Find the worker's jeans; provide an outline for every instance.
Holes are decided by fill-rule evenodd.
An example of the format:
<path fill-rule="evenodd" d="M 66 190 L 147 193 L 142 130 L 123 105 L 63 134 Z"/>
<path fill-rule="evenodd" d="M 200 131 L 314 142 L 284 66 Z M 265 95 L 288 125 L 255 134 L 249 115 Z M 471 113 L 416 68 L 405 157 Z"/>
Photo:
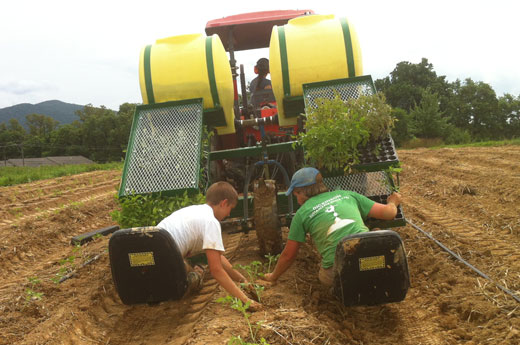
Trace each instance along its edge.
<path fill-rule="evenodd" d="M 320 266 L 319 275 L 319 281 L 324 285 L 328 287 L 332 286 L 333 285 L 334 275 L 334 271 L 333 267 L 332 267 L 325 269 L 324 268 Z"/>

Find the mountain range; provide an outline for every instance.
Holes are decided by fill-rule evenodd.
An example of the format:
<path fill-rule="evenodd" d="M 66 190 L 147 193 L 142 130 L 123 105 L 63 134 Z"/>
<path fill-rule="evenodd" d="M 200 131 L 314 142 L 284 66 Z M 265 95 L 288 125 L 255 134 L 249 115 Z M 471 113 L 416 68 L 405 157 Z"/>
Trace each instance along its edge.
<path fill-rule="evenodd" d="M 18 120 L 22 126 L 26 127 L 26 115 L 33 114 L 37 114 L 49 116 L 58 121 L 60 125 L 67 124 L 79 119 L 75 112 L 84 108 L 84 106 L 82 105 L 67 103 L 57 100 L 51 100 L 35 104 L 24 103 L 4 108 L 0 108 L 0 123 L 8 123 L 10 119 L 14 118 Z"/>

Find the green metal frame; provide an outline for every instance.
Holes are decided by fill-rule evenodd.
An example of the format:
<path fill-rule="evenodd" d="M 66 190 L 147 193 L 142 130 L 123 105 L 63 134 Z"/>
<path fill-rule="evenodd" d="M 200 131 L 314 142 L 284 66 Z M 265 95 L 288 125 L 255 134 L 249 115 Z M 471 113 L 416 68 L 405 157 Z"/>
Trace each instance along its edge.
<path fill-rule="evenodd" d="M 368 82 L 371 88 L 373 93 L 376 93 L 376 89 L 372 79 L 371 75 L 362 75 L 364 76 L 359 76 L 348 78 L 344 78 L 336 79 L 325 81 L 310 83 L 303 84 L 304 95 L 305 94 L 305 90 L 322 86 L 329 86 L 340 85 L 349 83 L 362 82 Z"/>
<path fill-rule="evenodd" d="M 204 109 L 203 114 L 203 119 L 204 125 L 211 127 L 226 126 L 227 123 L 223 109 L 224 108 L 219 107 L 213 108 Z M 202 103 L 203 98 L 192 98 L 194 99 L 189 99 L 177 101 L 171 101 L 159 103 L 148 104 L 142 105 L 138 105 L 134 114 L 134 118 L 139 110 L 151 109 L 160 108 L 177 105 L 184 104 L 190 104 L 196 101 L 201 101 Z M 134 129 L 132 124 L 132 134 Z"/>
<path fill-rule="evenodd" d="M 223 108 L 219 107 L 217 108 L 213 108 L 205 109 L 203 115 L 203 120 L 205 125 L 211 127 L 227 126 L 227 122 L 225 116 L 225 114 Z"/>
<path fill-rule="evenodd" d="M 196 99 L 191 99 L 150 104 L 136 106 L 134 113 L 128 145 L 124 162 L 121 184 L 118 193 L 118 198 L 123 198 L 128 196 L 123 193 L 126 187 L 126 181 L 128 170 L 128 166 L 133 154 L 131 149 L 134 145 L 135 138 L 135 134 L 140 112 L 144 110 L 157 109 L 180 105 L 187 104 L 200 103 L 202 106 L 203 100 L 202 98 L 194 98 Z M 183 194 L 186 190 L 191 195 L 200 192 L 199 188 L 186 188 L 188 189 L 183 189 L 168 191 L 164 191 L 149 193 L 155 195 L 161 194 L 167 196 L 173 196 Z M 197 171 L 200 171 L 200 161 L 199 159 Z M 203 113 L 203 122 L 206 117 L 206 113 Z M 199 146 L 202 147 L 202 137 Z"/>
<path fill-rule="evenodd" d="M 284 113 L 287 118 L 297 117 L 298 116 L 304 113 L 305 113 L 305 105 L 304 101 L 303 96 L 294 96 L 290 97 L 284 97 L 283 101 Z"/>

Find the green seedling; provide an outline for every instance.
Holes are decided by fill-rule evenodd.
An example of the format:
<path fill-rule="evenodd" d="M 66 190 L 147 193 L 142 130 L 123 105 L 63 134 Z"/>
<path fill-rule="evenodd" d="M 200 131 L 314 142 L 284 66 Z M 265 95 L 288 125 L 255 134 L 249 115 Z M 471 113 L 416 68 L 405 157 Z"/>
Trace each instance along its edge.
<path fill-rule="evenodd" d="M 262 267 L 262 263 L 259 261 L 254 261 L 250 263 L 252 264 L 246 265 L 236 265 L 236 267 L 240 268 L 246 271 L 247 274 L 249 279 L 247 280 L 252 283 L 260 276 L 263 276 L 263 273 L 259 271 Z"/>
<path fill-rule="evenodd" d="M 402 169 L 400 163 L 396 166 L 397 167 L 391 166 L 384 170 L 385 174 L 385 177 L 382 182 L 383 186 L 387 187 L 389 188 L 391 192 L 398 192 L 400 191 L 399 180 L 399 175 L 402 171 Z M 394 175 L 395 175 L 397 183 L 394 184 Z"/>
<path fill-rule="evenodd" d="M 99 233 L 97 234 L 96 234 L 91 238 L 94 240 L 96 240 L 103 237 L 103 235 Z"/>
<path fill-rule="evenodd" d="M 240 284 L 243 289 L 247 290 L 249 289 L 255 296 L 258 302 L 261 302 L 261 295 L 263 292 L 265 288 L 264 286 L 254 283 L 250 283 L 246 284 L 247 283 L 242 283 Z"/>
<path fill-rule="evenodd" d="M 263 321 L 259 321 L 252 325 L 249 319 L 251 314 L 247 312 L 250 305 L 249 301 L 244 304 L 242 301 L 235 297 L 227 295 L 226 297 L 217 299 L 217 302 L 225 305 L 229 304 L 231 308 L 240 312 L 244 317 L 248 326 L 252 342 L 247 342 L 239 336 L 234 336 L 228 341 L 228 345 L 233 345 L 237 344 L 244 345 L 269 345 L 264 338 L 260 338 L 260 343 L 257 342 L 256 338 L 258 331 L 261 327 Z"/>
<path fill-rule="evenodd" d="M 36 277 L 29 277 L 28 280 L 31 286 L 27 288 L 25 292 L 25 299 L 27 304 L 31 301 L 37 300 L 41 300 L 44 295 L 42 292 L 39 292 L 35 291 L 35 287 L 40 284 L 40 280 Z"/>
<path fill-rule="evenodd" d="M 82 205 L 83 207 L 83 202 L 79 201 L 76 201 L 71 203 L 70 202 L 69 206 L 74 209 L 79 209 Z"/>
<path fill-rule="evenodd" d="M 275 268 L 274 267 L 276 264 L 280 256 L 280 254 L 274 255 L 275 256 L 269 254 L 265 255 L 265 257 L 268 261 L 267 264 L 266 273 L 271 273 L 271 267 Z"/>
<path fill-rule="evenodd" d="M 77 254 L 81 255 L 81 246 L 78 242 L 72 250 L 72 254 L 66 258 L 59 261 L 60 267 L 59 271 L 55 275 L 51 280 L 56 284 L 59 284 L 64 277 L 76 269 L 76 262 Z"/>

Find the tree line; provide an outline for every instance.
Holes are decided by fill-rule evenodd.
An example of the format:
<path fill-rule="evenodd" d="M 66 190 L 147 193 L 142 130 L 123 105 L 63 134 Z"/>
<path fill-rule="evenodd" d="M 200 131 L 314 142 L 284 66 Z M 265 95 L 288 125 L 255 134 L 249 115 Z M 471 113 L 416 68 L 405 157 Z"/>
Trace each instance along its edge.
<path fill-rule="evenodd" d="M 2 159 L 29 157 L 64 156 L 82 155 L 96 162 L 104 162 L 119 161 L 124 159 L 124 151 L 126 150 L 133 116 L 136 104 L 124 103 L 119 107 L 119 111 L 115 112 L 104 107 L 94 107 L 90 104 L 85 106 L 82 110 L 75 112 L 79 119 L 69 124 L 60 125 L 58 121 L 49 116 L 38 114 L 31 114 L 26 116 L 27 130 L 16 119 L 12 119 L 7 123 L 0 124 L 0 144 Z"/>
<path fill-rule="evenodd" d="M 392 135 L 397 146 L 419 139 L 436 139 L 441 144 L 458 144 L 478 141 L 512 139 L 520 137 L 520 95 L 516 96 L 507 93 L 498 98 L 493 88 L 489 84 L 482 82 L 475 82 L 469 77 L 463 81 L 447 82 L 445 76 L 437 76 L 432 64 L 424 57 L 420 63 L 400 62 L 387 78 L 375 80 L 376 89 L 384 93 L 387 101 L 393 108 L 393 114 L 398 120 Z"/>
<path fill-rule="evenodd" d="M 520 137 L 520 95 L 516 96 L 508 94 L 498 97 L 491 86 L 483 82 L 476 82 L 469 78 L 462 81 L 448 82 L 445 76 L 438 76 L 432 64 L 424 57 L 420 63 L 399 62 L 387 78 L 375 80 L 376 90 L 384 93 L 387 103 L 392 106 L 392 112 L 397 120 L 392 135 L 397 146 L 401 147 L 411 142 L 434 140 L 437 144 L 458 144 L 476 141 L 510 139 Z M 15 118 L 6 123 L 0 124 L 0 146 L 4 159 L 26 157 L 58 156 L 65 155 L 81 155 L 97 162 L 118 161 L 124 158 L 124 152 L 127 146 L 135 105 L 130 103 L 123 103 L 117 112 L 101 107 L 85 106 L 83 110 L 75 112 L 80 119 L 70 124 L 61 125 L 51 117 L 38 114 L 26 115 L 28 131 Z"/>

